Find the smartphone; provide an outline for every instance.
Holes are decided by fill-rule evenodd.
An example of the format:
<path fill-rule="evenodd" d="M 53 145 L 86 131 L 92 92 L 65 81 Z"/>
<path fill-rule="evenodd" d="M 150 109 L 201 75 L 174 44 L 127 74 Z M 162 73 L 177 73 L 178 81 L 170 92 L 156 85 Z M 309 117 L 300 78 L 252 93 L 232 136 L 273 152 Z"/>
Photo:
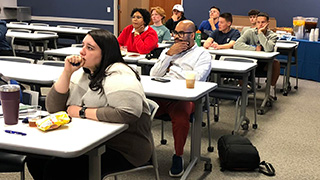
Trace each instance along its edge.
<path fill-rule="evenodd" d="M 152 80 L 165 83 L 168 82 L 170 82 L 170 79 L 167 79 L 159 77 L 156 77 L 151 79 Z"/>

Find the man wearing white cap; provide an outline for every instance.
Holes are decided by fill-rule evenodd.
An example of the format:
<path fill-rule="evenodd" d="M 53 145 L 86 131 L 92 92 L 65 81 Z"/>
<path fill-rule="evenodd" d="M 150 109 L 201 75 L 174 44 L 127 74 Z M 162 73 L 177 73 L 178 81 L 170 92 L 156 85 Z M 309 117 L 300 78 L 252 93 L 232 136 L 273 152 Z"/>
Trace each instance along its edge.
<path fill-rule="evenodd" d="M 184 16 L 184 9 L 181 4 L 176 4 L 175 6 L 174 4 L 172 11 L 173 11 L 173 15 L 172 16 L 165 24 L 165 25 L 170 31 L 170 32 L 174 31 L 177 24 L 181 21 L 187 19 Z"/>

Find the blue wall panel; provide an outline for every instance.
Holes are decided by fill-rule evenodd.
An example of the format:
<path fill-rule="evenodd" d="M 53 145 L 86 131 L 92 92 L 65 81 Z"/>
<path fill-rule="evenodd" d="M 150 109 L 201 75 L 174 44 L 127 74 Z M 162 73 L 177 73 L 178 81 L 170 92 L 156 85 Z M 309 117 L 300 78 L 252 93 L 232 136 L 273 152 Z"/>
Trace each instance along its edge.
<path fill-rule="evenodd" d="M 92 1 L 86 0 L 18 0 L 18 6 L 28 6 L 32 8 L 32 16 L 47 16 L 62 17 L 85 18 L 91 19 L 108 20 L 113 20 L 113 0 L 96 0 Z M 111 7 L 111 13 L 107 13 L 106 10 L 107 6 Z"/>
<path fill-rule="evenodd" d="M 265 1 L 257 0 L 196 0 L 184 0 L 183 3 L 186 17 L 192 20 L 199 26 L 202 20 L 207 20 L 209 15 L 208 12 L 210 7 L 214 5 L 220 8 L 222 12 L 229 12 L 236 15 L 247 15 L 247 12 L 251 9 L 259 9 L 260 11 L 267 12 L 271 17 L 275 17 L 277 21 L 277 26 L 281 27 L 285 26 L 292 27 L 292 17 L 299 15 L 306 17 L 310 16 L 315 17 L 320 17 L 320 4 L 319 0 L 263 0 Z"/>

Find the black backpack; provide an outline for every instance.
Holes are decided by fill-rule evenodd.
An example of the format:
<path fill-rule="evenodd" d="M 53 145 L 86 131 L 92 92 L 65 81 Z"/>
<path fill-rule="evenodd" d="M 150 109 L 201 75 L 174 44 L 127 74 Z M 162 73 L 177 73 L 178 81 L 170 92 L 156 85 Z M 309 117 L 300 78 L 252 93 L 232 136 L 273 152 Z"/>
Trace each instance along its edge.
<path fill-rule="evenodd" d="M 253 146 L 249 139 L 238 135 L 225 135 L 220 137 L 218 141 L 218 152 L 220 161 L 221 171 L 227 170 L 236 171 L 252 171 L 259 168 L 259 172 L 269 176 L 275 176 L 275 171 L 273 167 L 270 163 L 266 163 L 265 161 L 260 162 L 260 157 L 258 152 L 255 146 Z"/>

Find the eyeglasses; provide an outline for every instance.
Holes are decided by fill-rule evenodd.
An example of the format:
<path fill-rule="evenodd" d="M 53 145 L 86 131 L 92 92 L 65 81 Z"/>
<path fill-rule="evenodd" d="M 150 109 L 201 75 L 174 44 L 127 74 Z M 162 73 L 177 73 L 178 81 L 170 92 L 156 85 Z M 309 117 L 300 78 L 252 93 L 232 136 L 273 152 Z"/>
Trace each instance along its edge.
<path fill-rule="evenodd" d="M 133 16 L 130 18 L 135 19 L 136 18 L 137 19 L 141 19 L 143 17 L 141 16 Z"/>
<path fill-rule="evenodd" d="M 174 36 L 177 35 L 181 38 L 185 36 L 185 34 L 190 34 L 194 32 L 189 32 L 179 31 L 179 32 L 174 30 L 173 33 Z"/>

